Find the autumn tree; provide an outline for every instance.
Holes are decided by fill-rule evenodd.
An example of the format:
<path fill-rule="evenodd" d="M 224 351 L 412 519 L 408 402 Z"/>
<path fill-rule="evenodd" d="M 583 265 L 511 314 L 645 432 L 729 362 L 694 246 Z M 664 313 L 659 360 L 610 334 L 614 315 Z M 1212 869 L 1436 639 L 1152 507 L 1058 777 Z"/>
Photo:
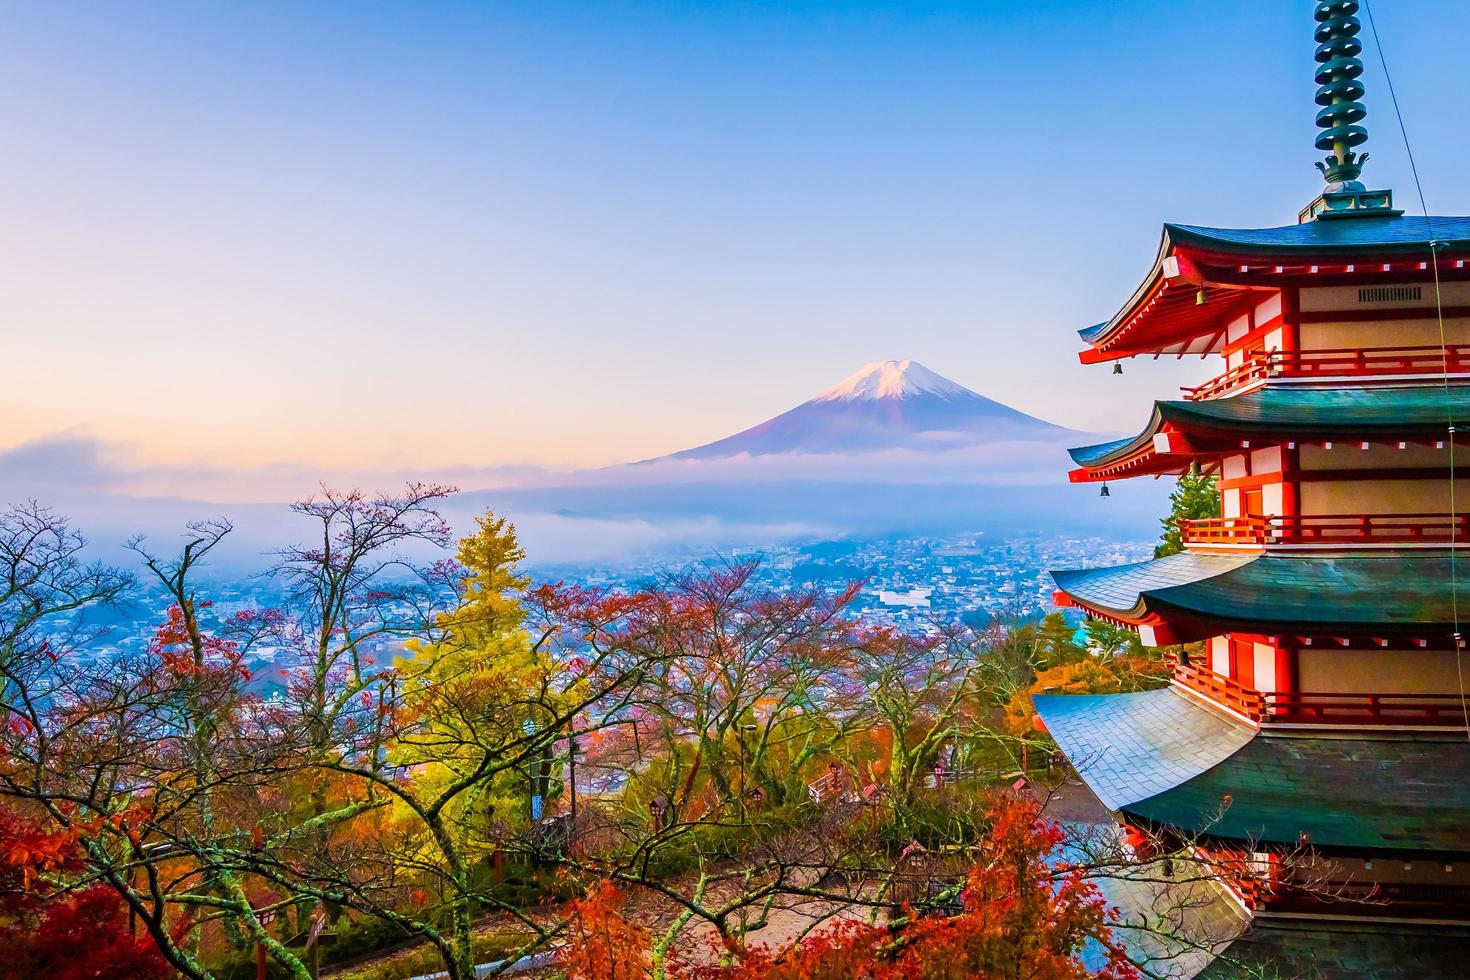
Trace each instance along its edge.
<path fill-rule="evenodd" d="M 682 956 L 673 974 L 694 980 L 864 980 L 911 978 L 942 980 L 979 977 L 1012 980 L 1027 978 L 1131 980 L 1140 975 L 1112 930 L 1115 919 L 1084 868 L 1059 857 L 1067 835 L 1061 825 L 1041 819 L 1037 801 L 1009 795 L 994 796 L 985 815 L 987 830 L 974 854 L 973 862 L 954 887 L 961 909 L 953 916 L 919 916 L 913 908 L 885 924 L 847 920 L 814 932 L 785 947 L 742 949 L 733 960 L 727 956 Z M 636 943 L 645 933 L 619 915 L 617 892 L 603 885 L 572 912 L 595 927 L 575 930 L 561 956 L 564 964 L 611 963 L 609 937 L 617 937 L 622 972 L 602 976 L 644 976 Z"/>
<path fill-rule="evenodd" d="M 884 785 L 901 811 L 907 808 L 941 760 L 943 749 L 975 735 L 980 728 L 972 702 L 982 667 L 982 652 L 963 629 L 923 639 L 888 627 L 868 631 L 854 647 L 853 670 L 864 686 L 864 702 L 890 750 L 882 768 Z"/>
<path fill-rule="evenodd" d="M 616 622 L 584 631 L 598 650 L 618 650 L 629 661 L 645 665 L 636 697 L 648 750 L 660 760 L 658 791 L 677 815 L 693 803 L 696 791 L 709 790 L 707 802 L 727 818 L 737 815 L 740 797 L 759 787 L 769 799 L 805 794 L 804 776 L 860 719 L 855 710 L 861 690 L 851 670 L 859 635 L 847 609 L 856 592 L 855 585 L 833 595 L 817 589 L 780 593 L 753 586 L 756 562 L 739 562 L 685 571 L 621 599 L 623 614 Z"/>
<path fill-rule="evenodd" d="M 472 920 L 478 910 L 498 909 L 517 918 L 531 937 L 527 949 L 548 939 L 548 927 L 495 896 L 482 862 L 522 822 L 528 771 L 563 743 L 618 721 L 631 695 L 636 667 L 621 649 L 590 650 L 574 632 L 616 615 L 548 586 L 528 597 L 513 526 L 488 513 L 461 544 L 456 561 L 417 567 L 376 550 L 391 543 L 433 538 L 437 524 L 423 491 L 386 507 L 334 496 L 330 509 L 308 511 L 338 529 L 326 536 L 339 546 L 290 552 L 290 577 L 308 586 L 309 627 L 298 630 L 309 657 L 290 680 L 282 712 L 286 729 L 304 732 L 301 750 L 310 780 L 309 820 L 295 824 L 318 835 L 292 834 L 277 847 L 242 849 L 233 856 L 253 874 L 288 893 L 381 917 L 436 947 L 451 978 L 473 977 Z M 366 641 L 391 636 L 403 655 L 384 663 Z M 405 581 L 381 583 L 373 576 L 393 568 Z M 375 521 L 406 522 L 403 528 L 373 527 Z M 323 609 L 328 610 L 336 626 L 322 626 Z M 564 613 L 577 608 L 576 623 Z"/>
<path fill-rule="evenodd" d="M 71 833 L 48 832 L 45 822 L 25 817 L 10 805 L 0 801 L 0 949 L 4 950 L 7 975 L 75 980 L 104 976 L 121 980 L 163 980 L 176 974 L 147 935 L 137 936 L 129 926 L 127 907 L 114 891 L 100 883 L 67 887 L 85 871 L 82 853 Z"/>

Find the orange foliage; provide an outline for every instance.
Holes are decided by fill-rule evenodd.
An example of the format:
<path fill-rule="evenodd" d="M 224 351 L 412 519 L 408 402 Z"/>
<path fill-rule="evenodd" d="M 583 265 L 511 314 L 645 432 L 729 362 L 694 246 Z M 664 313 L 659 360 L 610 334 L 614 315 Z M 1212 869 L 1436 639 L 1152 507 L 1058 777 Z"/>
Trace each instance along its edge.
<path fill-rule="evenodd" d="M 1134 980 L 1141 975 L 1109 932 L 1110 913 L 1097 890 L 1080 869 L 1057 866 L 1053 857 L 1064 837 L 1059 825 L 1039 819 L 1039 805 L 1029 799 L 998 797 L 990 807 L 991 829 L 967 878 L 962 913 L 950 918 L 924 918 L 898 929 L 844 921 L 786 951 L 754 950 L 734 967 L 685 967 L 678 974 L 693 980 L 1011 980 L 1024 977 L 1030 980 Z M 1081 962 L 1086 948 L 1097 965 L 1095 970 Z"/>
<path fill-rule="evenodd" d="M 1092 656 L 1079 661 L 1050 668 L 1039 673 L 1028 691 L 1016 694 L 1006 706 L 1002 723 L 1004 729 L 1011 734 L 1024 737 L 1032 731 L 1032 718 L 1034 711 L 1030 695 L 1039 693 L 1054 694 L 1100 694 L 1115 693 L 1125 689 L 1125 682 L 1117 668 L 1130 666 L 1121 658 L 1105 663 Z"/>
<path fill-rule="evenodd" d="M 568 904 L 570 940 L 557 952 L 558 965 L 566 971 L 569 980 L 635 980 L 649 975 L 647 951 L 650 937 L 646 930 L 621 916 L 622 894 L 612 883 L 604 882 L 585 897 Z"/>

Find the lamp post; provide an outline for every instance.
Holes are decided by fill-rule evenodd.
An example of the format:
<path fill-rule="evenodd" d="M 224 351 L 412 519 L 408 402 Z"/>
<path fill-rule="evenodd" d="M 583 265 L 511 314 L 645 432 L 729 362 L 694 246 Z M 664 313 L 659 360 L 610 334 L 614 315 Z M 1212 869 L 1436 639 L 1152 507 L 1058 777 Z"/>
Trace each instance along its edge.
<path fill-rule="evenodd" d="M 754 733 L 758 726 L 752 723 L 745 723 L 740 726 L 738 739 L 740 748 L 740 773 L 738 794 L 740 821 L 742 827 L 746 822 L 745 796 L 746 788 L 746 757 L 747 751 L 746 736 Z"/>
<path fill-rule="evenodd" d="M 578 747 L 577 739 L 575 734 L 570 734 L 568 741 L 568 770 L 570 793 L 570 815 L 573 833 L 575 833 L 577 813 L 576 782 L 576 765 L 575 760 Z"/>

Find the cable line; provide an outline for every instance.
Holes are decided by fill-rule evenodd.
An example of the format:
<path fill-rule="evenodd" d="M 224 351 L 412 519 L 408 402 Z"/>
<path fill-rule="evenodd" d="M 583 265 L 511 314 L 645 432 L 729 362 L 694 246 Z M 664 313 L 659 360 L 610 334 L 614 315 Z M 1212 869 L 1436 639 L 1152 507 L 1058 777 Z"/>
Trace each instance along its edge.
<path fill-rule="evenodd" d="M 1467 698 L 1463 660 L 1461 625 L 1459 609 L 1457 563 L 1457 543 L 1458 516 L 1456 503 L 1455 464 L 1455 444 L 1456 426 L 1450 389 L 1449 355 L 1445 327 L 1438 259 L 1438 252 L 1444 245 L 1435 238 L 1432 218 L 1429 211 L 1407 129 L 1373 14 L 1371 0 L 1363 0 L 1363 5 L 1381 64 L 1405 148 L 1425 222 L 1429 248 L 1429 265 L 1433 272 L 1436 311 L 1442 358 L 1442 380 L 1445 397 L 1449 459 L 1448 491 L 1450 512 L 1450 574 L 1451 608 L 1454 626 L 1452 640 L 1455 652 L 1457 676 L 1463 719 L 1466 723 L 1466 736 L 1470 739 L 1470 703 Z"/>

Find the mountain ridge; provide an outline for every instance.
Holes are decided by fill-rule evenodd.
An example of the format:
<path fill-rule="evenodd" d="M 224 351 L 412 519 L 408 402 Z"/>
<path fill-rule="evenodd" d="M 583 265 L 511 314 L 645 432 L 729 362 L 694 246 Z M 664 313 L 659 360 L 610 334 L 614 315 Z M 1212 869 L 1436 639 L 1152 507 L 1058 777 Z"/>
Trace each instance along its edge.
<path fill-rule="evenodd" d="M 832 454 L 903 449 L 935 452 L 1011 441 L 1054 442 L 1080 433 L 1023 413 L 971 390 L 909 359 L 872 362 L 797 407 L 725 438 L 643 462 L 666 460 L 708 460 L 793 454 Z"/>

